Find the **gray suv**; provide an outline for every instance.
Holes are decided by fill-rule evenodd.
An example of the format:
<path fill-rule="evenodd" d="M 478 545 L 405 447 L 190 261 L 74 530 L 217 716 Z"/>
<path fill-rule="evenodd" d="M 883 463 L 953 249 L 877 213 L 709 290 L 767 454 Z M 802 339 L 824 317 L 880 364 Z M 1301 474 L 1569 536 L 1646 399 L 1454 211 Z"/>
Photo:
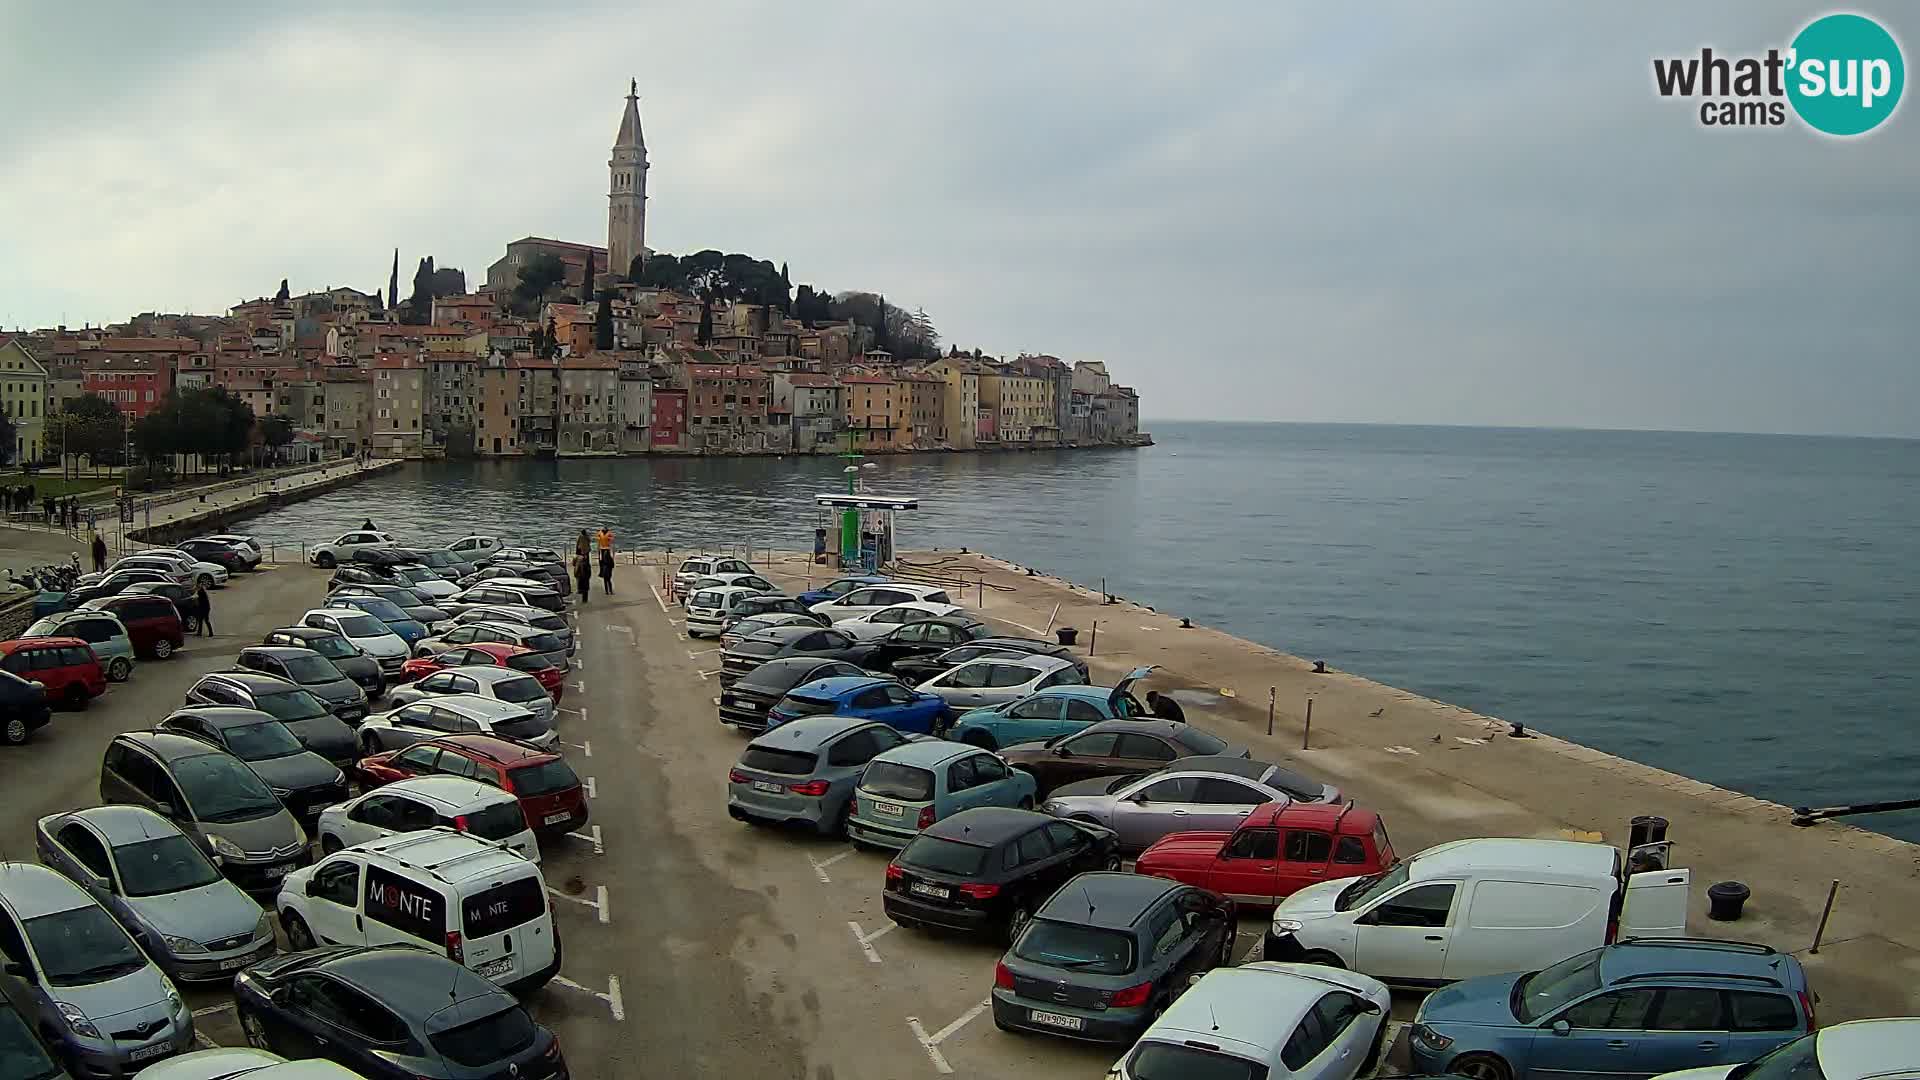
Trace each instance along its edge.
<path fill-rule="evenodd" d="M 752 822 L 798 823 L 833 836 L 845 831 L 854 789 L 869 761 L 878 754 L 912 740 L 886 724 L 859 718 L 819 715 L 792 721 L 752 740 L 729 773 L 728 812 L 734 819 Z"/>
<path fill-rule="evenodd" d="M 342 769 L 350 768 L 356 759 L 357 746 L 352 729 L 329 710 L 324 702 L 306 689 L 287 680 L 260 672 L 227 671 L 205 674 L 186 691 L 185 705 L 236 706 L 265 712 L 284 723 L 305 747 Z"/>
<path fill-rule="evenodd" d="M 240 669 L 272 676 L 298 685 L 321 700 L 336 717 L 347 724 L 355 724 L 366 716 L 369 710 L 367 694 L 357 682 L 350 678 L 330 660 L 306 647 L 261 645 L 243 648 L 235 659 Z"/>

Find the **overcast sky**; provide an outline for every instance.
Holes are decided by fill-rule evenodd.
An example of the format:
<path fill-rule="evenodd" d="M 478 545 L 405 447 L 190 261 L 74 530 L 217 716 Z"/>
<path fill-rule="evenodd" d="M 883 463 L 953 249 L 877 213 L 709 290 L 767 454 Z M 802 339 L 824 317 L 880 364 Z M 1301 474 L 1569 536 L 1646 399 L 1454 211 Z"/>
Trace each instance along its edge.
<path fill-rule="evenodd" d="M 627 3 L 603 9 L 514 4 L 113 5 L 0 0 L 0 319 L 6 326 L 115 321 L 144 310 L 214 312 L 278 286 L 382 285 L 396 245 L 405 281 L 425 253 L 479 281 L 508 240 L 529 234 L 604 244 L 606 164 L 629 75 L 639 78 L 650 161 L 649 246 L 677 253 L 712 247 L 790 263 L 794 282 L 883 291 L 892 303 L 927 309 L 949 342 L 1009 355 L 1025 349 L 1105 362 L 1140 392 L 1147 417 L 1574 426 L 1920 435 L 1920 102 L 1865 139 L 1825 140 L 1800 127 L 1703 130 L 1692 106 L 1653 96 L 1651 57 L 1783 45 L 1821 6 L 1768 3 L 1664 5 L 1157 3 Z M 1888 3 L 1861 7 L 1901 36 L 1914 67 L 1920 12 Z"/>

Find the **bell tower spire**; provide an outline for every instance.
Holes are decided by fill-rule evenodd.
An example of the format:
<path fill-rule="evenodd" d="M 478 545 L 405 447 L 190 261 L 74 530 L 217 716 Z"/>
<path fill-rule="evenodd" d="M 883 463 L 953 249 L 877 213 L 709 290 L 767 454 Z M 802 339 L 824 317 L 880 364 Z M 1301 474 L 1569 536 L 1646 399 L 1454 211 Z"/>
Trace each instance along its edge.
<path fill-rule="evenodd" d="M 644 254 L 647 157 L 638 105 L 637 79 L 630 79 L 630 88 L 609 163 L 608 254 L 608 271 L 617 278 L 630 275 L 635 258 Z"/>

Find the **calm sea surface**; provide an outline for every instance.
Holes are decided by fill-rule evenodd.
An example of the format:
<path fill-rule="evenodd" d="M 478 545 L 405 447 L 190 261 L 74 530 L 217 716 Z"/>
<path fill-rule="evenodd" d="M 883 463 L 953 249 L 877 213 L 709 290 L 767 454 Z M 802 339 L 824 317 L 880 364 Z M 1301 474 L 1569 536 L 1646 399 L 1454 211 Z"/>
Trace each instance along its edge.
<path fill-rule="evenodd" d="M 971 547 L 1096 586 L 1285 650 L 1687 775 L 1792 805 L 1920 796 L 1920 441 L 1732 435 L 1316 425 L 1155 423 L 1151 450 L 878 458 L 868 489 L 924 500 L 898 527 L 901 547 Z M 247 527 L 276 541 L 329 538 L 366 515 L 403 536 L 454 538 L 472 529 L 563 543 L 579 527 L 611 522 L 623 547 L 747 543 L 810 547 L 816 492 L 842 489 L 841 461 L 795 458 L 470 463 L 421 466 L 261 516 Z M 1856 819 L 1861 824 L 1920 841 L 1920 813 Z"/>

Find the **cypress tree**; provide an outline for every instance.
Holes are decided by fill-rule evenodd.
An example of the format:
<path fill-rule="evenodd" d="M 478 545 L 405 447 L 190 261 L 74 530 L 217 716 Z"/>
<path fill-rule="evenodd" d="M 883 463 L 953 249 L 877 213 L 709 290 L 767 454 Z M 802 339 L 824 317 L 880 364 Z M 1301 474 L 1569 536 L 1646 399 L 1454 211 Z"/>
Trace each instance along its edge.
<path fill-rule="evenodd" d="M 398 304 L 397 286 L 398 282 L 398 250 L 396 246 L 394 252 L 386 303 L 387 310 L 397 310 Z"/>
<path fill-rule="evenodd" d="M 590 302 L 594 295 L 594 280 L 596 275 L 594 254 L 590 249 L 588 253 L 580 296 L 580 302 L 584 304 Z"/>
<path fill-rule="evenodd" d="M 611 350 L 614 346 L 614 329 L 610 293 L 602 293 L 599 298 L 595 319 L 595 348 L 599 350 Z"/>

